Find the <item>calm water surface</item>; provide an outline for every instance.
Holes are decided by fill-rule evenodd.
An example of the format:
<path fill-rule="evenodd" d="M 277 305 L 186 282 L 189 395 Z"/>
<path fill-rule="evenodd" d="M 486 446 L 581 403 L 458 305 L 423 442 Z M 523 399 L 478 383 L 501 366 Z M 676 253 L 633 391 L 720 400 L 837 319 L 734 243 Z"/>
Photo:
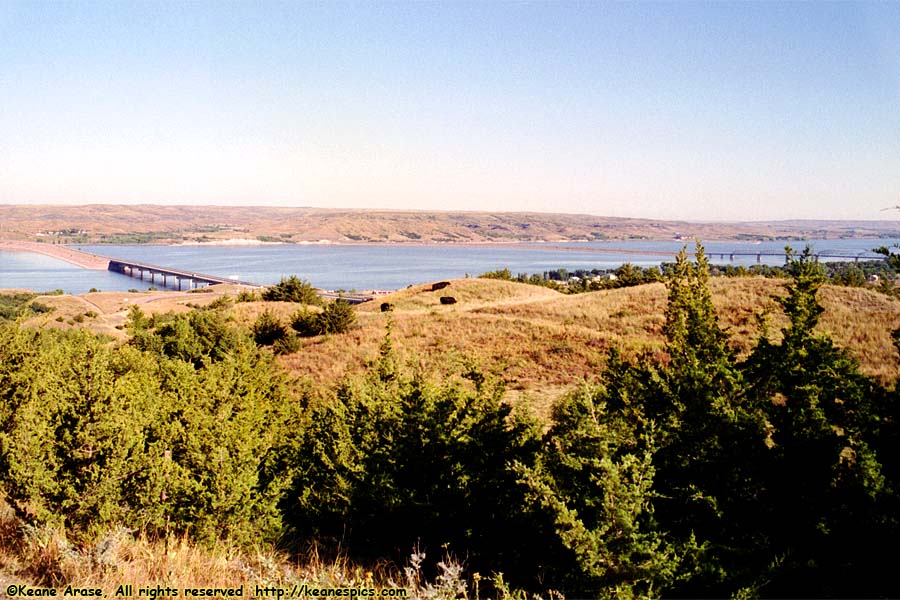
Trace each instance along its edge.
<path fill-rule="evenodd" d="M 559 268 L 574 269 L 615 268 L 626 262 L 648 267 L 673 260 L 671 255 L 683 246 L 684 242 L 619 241 L 613 242 L 486 245 L 482 246 L 276 245 L 248 246 L 133 246 L 118 245 L 72 246 L 97 254 L 261 283 L 275 283 L 283 276 L 295 274 L 321 288 L 350 290 L 395 289 L 433 280 L 477 275 L 490 270 L 508 268 L 514 273 L 538 273 Z M 83 293 L 92 288 L 107 290 L 147 289 L 149 283 L 111 272 L 85 270 L 38 254 L 0 251 L 0 288 L 21 288 L 44 290 L 60 288 L 69 293 Z M 709 242 L 704 245 L 714 264 L 757 264 L 756 253 L 782 253 L 786 243 L 799 250 L 806 242 Z M 874 247 L 899 243 L 894 239 L 811 240 L 816 253 L 853 257 L 869 252 Z M 783 256 L 760 257 L 759 262 L 772 265 L 783 264 Z M 730 253 L 750 253 L 750 256 L 736 256 L 730 261 Z"/>

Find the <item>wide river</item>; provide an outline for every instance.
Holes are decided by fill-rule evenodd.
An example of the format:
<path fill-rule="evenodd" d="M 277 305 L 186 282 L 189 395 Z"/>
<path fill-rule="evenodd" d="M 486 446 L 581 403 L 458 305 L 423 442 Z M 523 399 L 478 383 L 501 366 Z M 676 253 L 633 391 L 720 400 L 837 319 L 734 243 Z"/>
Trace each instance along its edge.
<path fill-rule="evenodd" d="M 627 262 L 637 265 L 650 266 L 673 260 L 673 255 L 686 243 L 678 241 L 618 241 L 610 242 L 473 245 L 299 245 L 205 246 L 104 245 L 71 247 L 102 255 L 265 284 L 277 282 L 282 276 L 297 275 L 320 288 L 349 290 L 396 289 L 413 284 L 448 278 L 458 278 L 504 268 L 516 273 L 536 273 L 563 268 L 570 270 L 615 268 Z M 147 289 L 151 283 L 110 272 L 87 270 L 39 254 L 0 251 L 0 288 L 21 288 L 37 290 L 63 289 L 66 293 L 85 293 L 91 288 L 107 290 Z M 799 250 L 809 242 L 816 253 L 851 258 L 858 256 L 871 257 L 872 248 L 897 244 L 897 239 L 842 239 L 834 240 L 743 242 L 710 242 L 704 244 L 713 264 L 784 264 L 783 251 L 786 243 Z"/>

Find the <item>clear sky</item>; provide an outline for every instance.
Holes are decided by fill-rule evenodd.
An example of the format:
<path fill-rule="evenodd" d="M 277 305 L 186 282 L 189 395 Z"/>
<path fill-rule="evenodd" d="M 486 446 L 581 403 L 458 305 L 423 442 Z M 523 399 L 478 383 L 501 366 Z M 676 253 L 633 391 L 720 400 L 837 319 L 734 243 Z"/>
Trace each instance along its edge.
<path fill-rule="evenodd" d="M 112 203 L 225 204 L 418 209 L 526 210 L 694 220 L 813 218 L 858 219 L 899 218 L 879 209 L 900 204 L 900 3 L 782 3 L 430 2 L 53 2 L 0 0 L 0 203 Z"/>

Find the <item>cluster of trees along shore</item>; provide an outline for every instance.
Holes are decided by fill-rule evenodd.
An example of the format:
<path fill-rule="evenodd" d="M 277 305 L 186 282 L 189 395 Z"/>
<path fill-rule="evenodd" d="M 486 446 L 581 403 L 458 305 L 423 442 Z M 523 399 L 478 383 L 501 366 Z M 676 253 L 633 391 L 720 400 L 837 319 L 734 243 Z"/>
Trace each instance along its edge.
<path fill-rule="evenodd" d="M 613 269 L 577 269 L 572 271 L 562 268 L 533 274 L 523 273 L 514 274 L 507 268 L 483 273 L 478 277 L 511 281 L 550 288 L 563 293 L 572 294 L 619 288 L 666 281 L 673 276 L 678 263 L 665 262 L 660 266 L 642 267 L 628 263 Z M 872 251 L 887 257 L 883 260 L 834 261 L 822 263 L 821 269 L 830 284 L 852 287 L 870 287 L 888 295 L 898 296 L 895 282 L 899 275 L 896 255 L 892 255 L 891 250 L 883 246 Z M 763 276 L 770 278 L 785 278 L 790 276 L 791 270 L 790 265 L 778 266 L 759 264 L 749 266 L 728 264 L 709 266 L 710 276 L 739 277 Z"/>
<path fill-rule="evenodd" d="M 569 597 L 900 597 L 894 550 L 900 531 L 898 393 L 859 373 L 855 360 L 814 329 L 822 309 L 815 297 L 826 276 L 808 252 L 793 256 L 785 268 L 791 278 L 781 304 L 790 322 L 778 336 L 763 331 L 749 356 L 739 360 L 718 324 L 708 289 L 709 264 L 699 245 L 694 263 L 682 252 L 667 277 L 666 356 L 629 361 L 612 351 L 600 378 L 557 402 L 547 423 L 503 402 L 503 385 L 474 365 L 454 378 L 437 381 L 397 363 L 388 326 L 379 355 L 365 374 L 321 389 L 286 379 L 271 354 L 214 309 L 172 316 L 155 323 L 135 311 L 129 323 L 130 342 L 119 346 L 85 331 L 40 330 L 8 323 L 0 327 L 0 486 L 8 502 L 26 523 L 64 528 L 70 540 L 89 540 L 122 525 L 155 537 L 186 535 L 200 543 L 275 544 L 291 553 L 314 543 L 359 561 L 402 560 L 415 546 L 436 559 L 446 552 L 463 561 L 470 576 L 502 572 L 507 583 L 524 591 L 556 590 Z"/>

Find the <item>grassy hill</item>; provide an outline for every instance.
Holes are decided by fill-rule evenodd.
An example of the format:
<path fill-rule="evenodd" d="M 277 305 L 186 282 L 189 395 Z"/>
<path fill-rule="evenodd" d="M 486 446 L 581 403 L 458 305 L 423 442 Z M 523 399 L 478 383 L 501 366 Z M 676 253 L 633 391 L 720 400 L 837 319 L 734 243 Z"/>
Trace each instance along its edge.
<path fill-rule="evenodd" d="M 359 326 L 345 334 L 301 339 L 299 351 L 279 357 L 280 363 L 294 375 L 329 385 L 348 374 L 361 372 L 377 355 L 389 321 L 393 321 L 392 340 L 399 357 L 419 368 L 442 375 L 457 372 L 470 360 L 507 381 L 509 398 L 526 400 L 542 412 L 551 401 L 584 380 L 592 380 L 601 369 L 607 352 L 613 345 L 632 357 L 662 349 L 666 291 L 662 283 L 568 296 L 546 288 L 505 281 L 472 278 L 453 280 L 442 290 L 432 292 L 430 283 L 401 290 L 358 307 Z M 825 309 L 819 328 L 856 356 L 865 372 L 885 383 L 895 381 L 900 371 L 890 332 L 900 326 L 900 301 L 867 289 L 825 286 L 819 298 Z M 57 327 L 84 327 L 122 339 L 126 337 L 122 329 L 130 306 L 136 304 L 149 314 L 171 311 L 185 312 L 225 296 L 234 299 L 236 289 L 218 285 L 206 293 L 147 292 L 139 293 L 102 292 L 75 296 L 45 296 L 37 299 L 56 310 L 31 318 L 33 325 Z M 746 353 L 759 335 L 760 317 L 768 324 L 769 335 L 777 338 L 786 321 L 773 297 L 782 293 L 784 281 L 764 278 L 714 278 L 710 284 L 721 325 L 726 328 L 736 349 Z M 286 325 L 299 306 L 291 303 L 233 302 L 224 310 L 237 322 L 249 327 L 263 310 L 272 310 Z M 454 296 L 457 304 L 441 305 L 441 296 Z M 393 312 L 380 312 L 381 303 L 393 304 Z"/>

